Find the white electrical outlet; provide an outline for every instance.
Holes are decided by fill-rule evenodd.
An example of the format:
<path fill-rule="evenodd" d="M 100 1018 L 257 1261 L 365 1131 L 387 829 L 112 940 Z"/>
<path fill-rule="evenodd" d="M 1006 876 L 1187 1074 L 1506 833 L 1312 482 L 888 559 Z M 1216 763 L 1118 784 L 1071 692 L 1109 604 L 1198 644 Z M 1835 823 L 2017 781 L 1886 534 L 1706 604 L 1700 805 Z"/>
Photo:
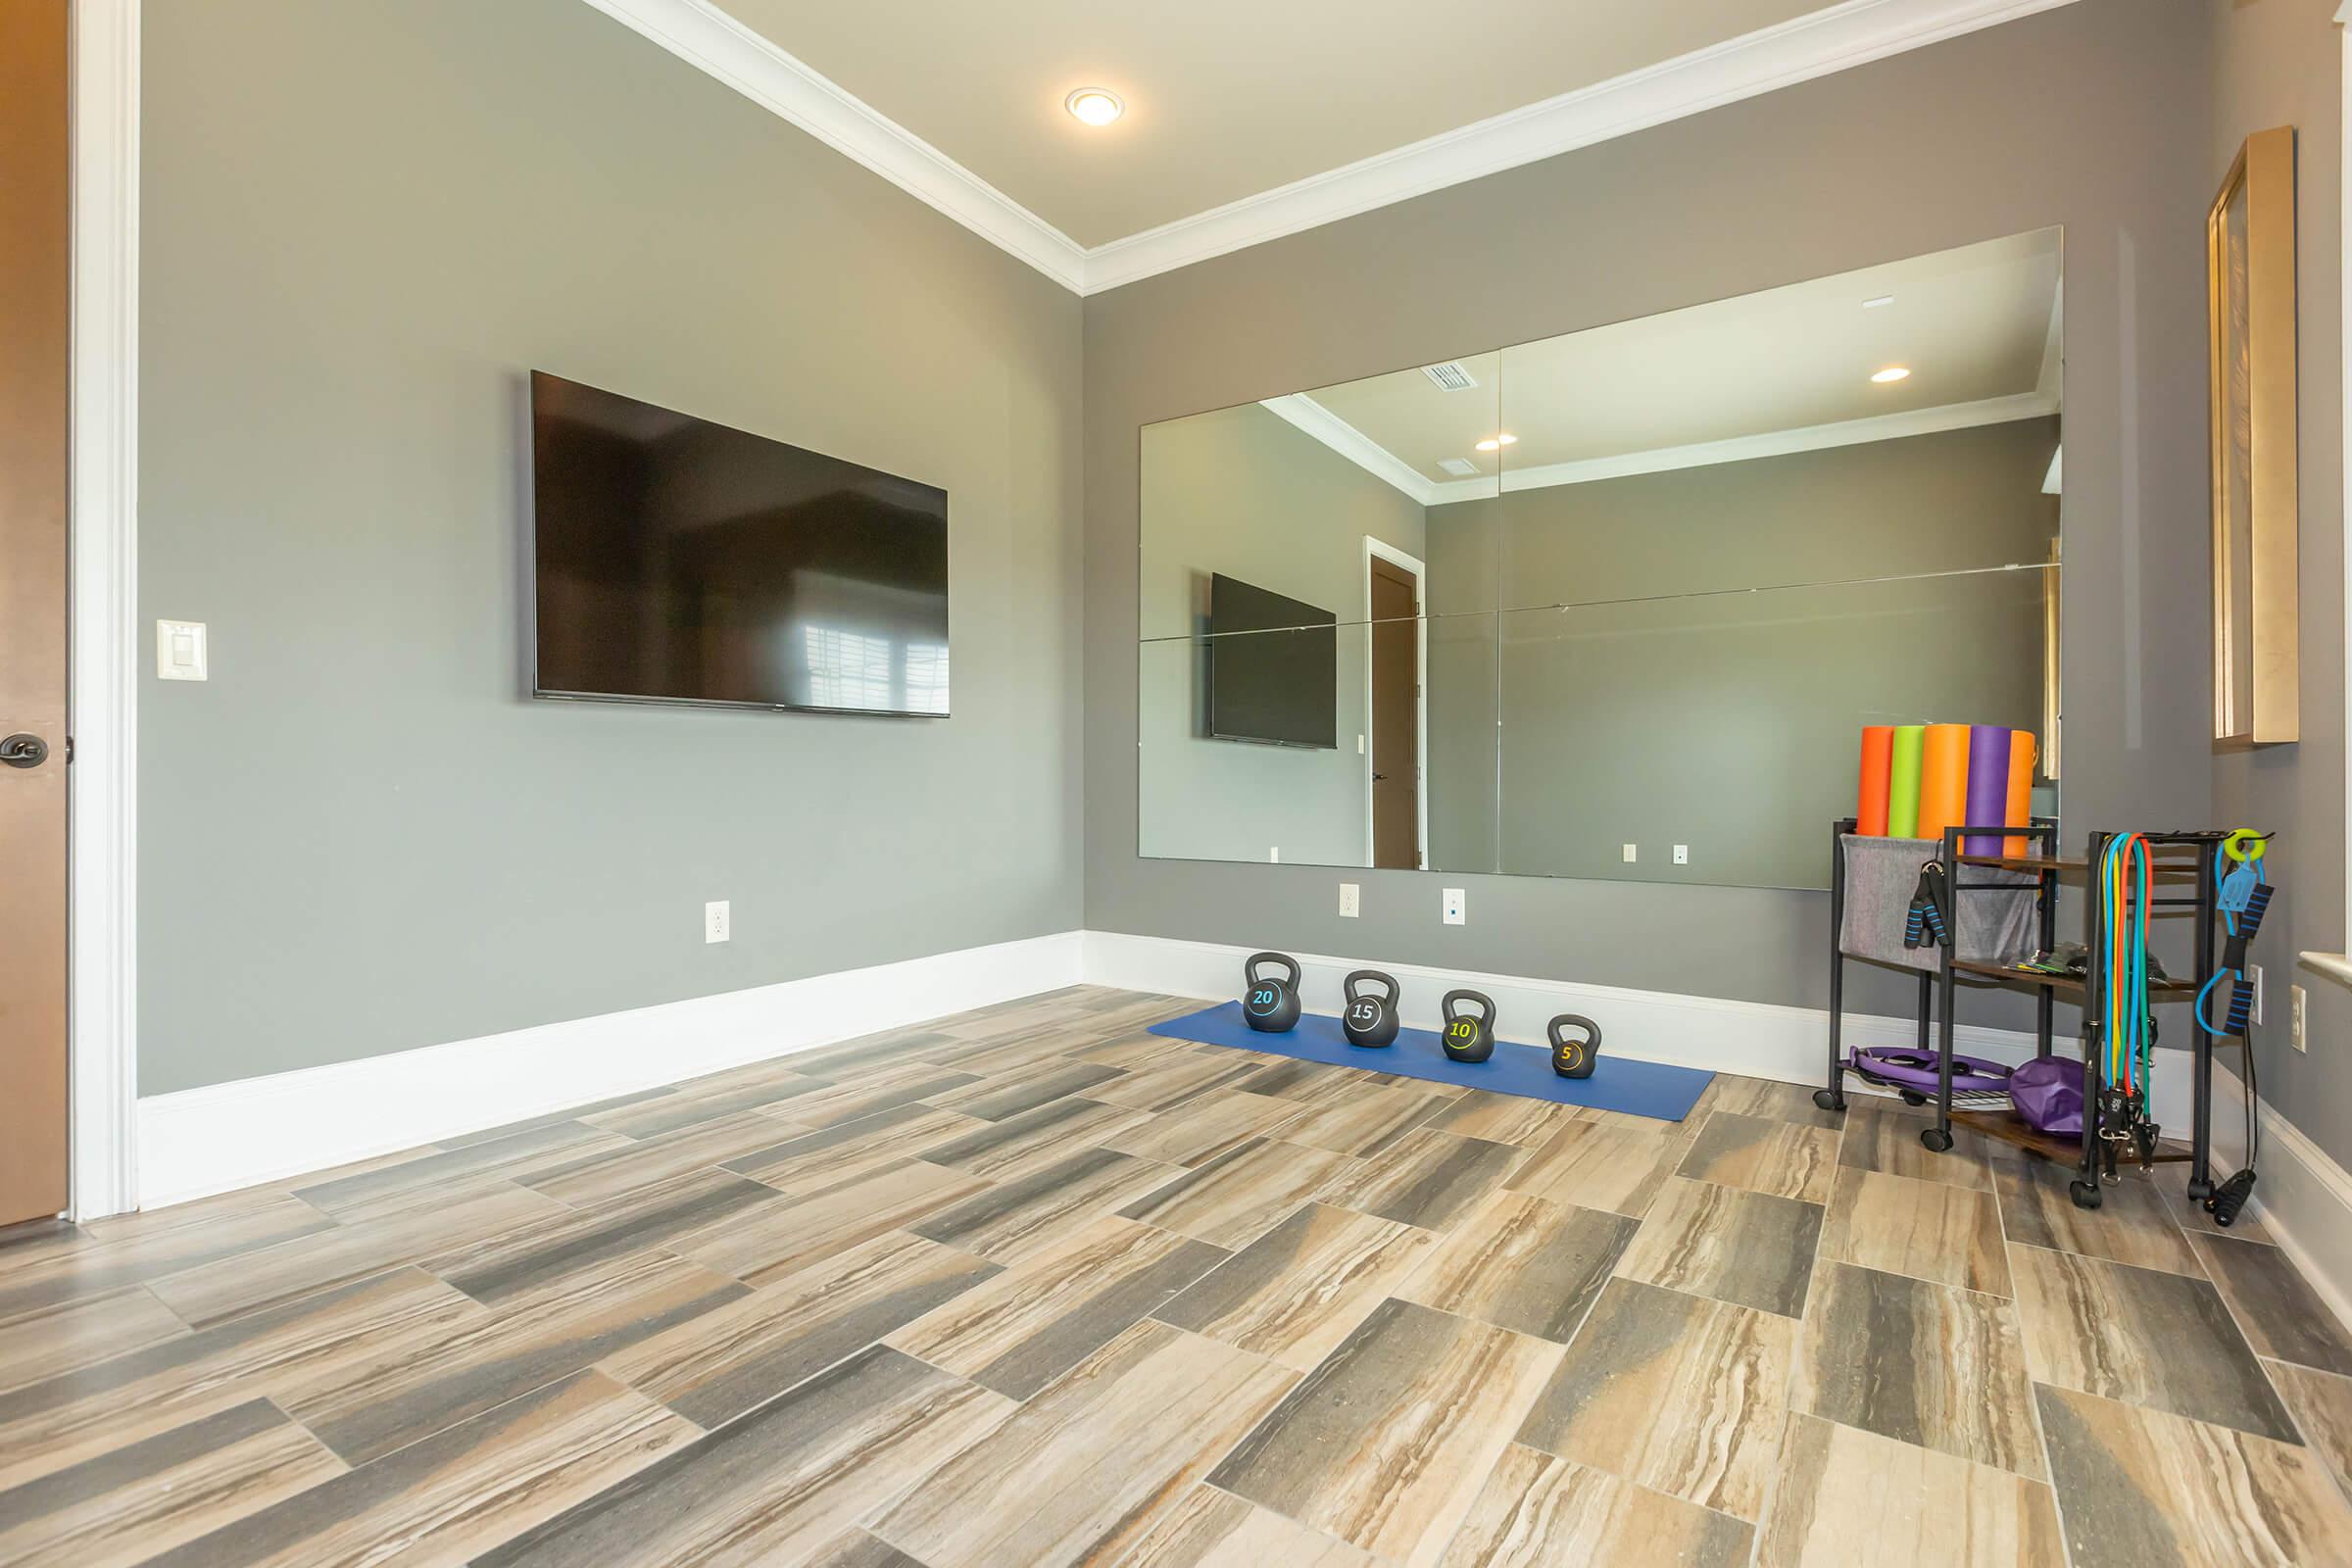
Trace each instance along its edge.
<path fill-rule="evenodd" d="M 1280 863 L 1281 854 L 1279 846 L 1270 847 L 1269 859 L 1271 863 Z"/>
<path fill-rule="evenodd" d="M 1466 923 L 1466 891 L 1459 888 L 1447 888 L 1443 891 L 1442 910 L 1444 923 L 1450 925 L 1462 925 Z"/>
<path fill-rule="evenodd" d="M 1688 865 L 1690 858 L 1689 846 L 1678 844 L 1673 847 L 1673 863 L 1677 865 Z"/>
<path fill-rule="evenodd" d="M 1631 843 L 1627 843 L 1623 845 L 1622 855 L 1624 863 L 1636 863 L 1638 858 L 1638 845 Z"/>
<path fill-rule="evenodd" d="M 2264 975 L 2260 965 L 2249 965 L 2246 970 L 2246 977 L 2252 991 L 2250 1021 L 2254 1026 L 2261 1026 L 2264 1021 Z"/>
<path fill-rule="evenodd" d="M 727 943 L 731 940 L 730 901 L 714 901 L 706 903 L 704 927 L 706 944 Z"/>
<path fill-rule="evenodd" d="M 1339 913 L 1341 917 L 1355 918 L 1359 916 L 1359 885 L 1354 883 L 1344 883 L 1339 885 Z"/>
<path fill-rule="evenodd" d="M 2291 1020 L 2290 1044 L 2298 1052 L 2307 1053 L 2307 1001 L 2305 988 L 2300 984 L 2290 987 Z"/>

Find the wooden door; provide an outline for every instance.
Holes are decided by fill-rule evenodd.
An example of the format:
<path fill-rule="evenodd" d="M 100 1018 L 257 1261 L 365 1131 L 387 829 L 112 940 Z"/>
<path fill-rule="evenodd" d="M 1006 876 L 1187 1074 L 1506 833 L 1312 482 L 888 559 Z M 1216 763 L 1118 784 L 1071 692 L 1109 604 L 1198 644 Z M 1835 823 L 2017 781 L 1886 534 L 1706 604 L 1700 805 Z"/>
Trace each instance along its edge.
<path fill-rule="evenodd" d="M 1420 865 L 1418 689 L 1420 637 L 1418 577 L 1411 569 L 1378 557 L 1370 559 L 1371 661 L 1371 755 L 1374 867 L 1412 868 Z"/>
<path fill-rule="evenodd" d="M 0 1224 L 59 1213 L 68 1204 L 67 1121 L 66 654 L 69 293 L 68 0 L 0 0 Z"/>

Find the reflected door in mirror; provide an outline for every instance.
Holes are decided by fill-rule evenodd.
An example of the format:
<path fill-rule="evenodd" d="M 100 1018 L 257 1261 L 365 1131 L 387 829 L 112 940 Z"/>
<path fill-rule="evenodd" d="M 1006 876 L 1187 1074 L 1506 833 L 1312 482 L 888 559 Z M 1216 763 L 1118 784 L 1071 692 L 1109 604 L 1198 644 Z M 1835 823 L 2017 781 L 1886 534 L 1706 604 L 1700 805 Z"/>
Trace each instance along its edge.
<path fill-rule="evenodd" d="M 1414 571 L 1390 560 L 1375 555 L 1368 559 L 1371 646 L 1370 750 L 1372 773 L 1373 866 L 1386 868 L 1418 868 L 1421 864 L 1419 725 L 1419 581 Z"/>

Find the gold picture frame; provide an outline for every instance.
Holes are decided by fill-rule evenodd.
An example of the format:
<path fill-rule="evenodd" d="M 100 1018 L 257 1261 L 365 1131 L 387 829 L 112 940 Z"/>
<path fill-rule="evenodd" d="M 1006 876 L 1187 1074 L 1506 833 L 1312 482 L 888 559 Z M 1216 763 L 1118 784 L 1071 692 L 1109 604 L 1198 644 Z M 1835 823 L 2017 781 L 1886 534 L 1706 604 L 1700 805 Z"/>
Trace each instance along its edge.
<path fill-rule="evenodd" d="M 2208 220 L 2211 480 L 2212 492 L 2214 740 L 2231 748 L 2299 740 L 2295 131 L 2281 126 L 2247 138 L 2213 203 Z"/>

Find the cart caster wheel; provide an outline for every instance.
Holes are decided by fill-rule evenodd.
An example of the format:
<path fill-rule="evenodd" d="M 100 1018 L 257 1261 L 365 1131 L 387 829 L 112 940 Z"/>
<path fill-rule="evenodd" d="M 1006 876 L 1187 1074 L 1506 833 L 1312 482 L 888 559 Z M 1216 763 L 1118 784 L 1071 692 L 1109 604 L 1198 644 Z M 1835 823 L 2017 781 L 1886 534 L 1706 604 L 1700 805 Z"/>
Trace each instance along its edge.
<path fill-rule="evenodd" d="M 1918 1106 L 1927 1102 L 1926 1097 L 1911 1091 L 1905 1090 L 1900 1092 L 1900 1098 L 1907 1105 Z"/>
<path fill-rule="evenodd" d="M 1949 1133 L 1939 1128 L 1930 1128 L 1922 1130 L 1919 1136 L 1923 1146 L 1933 1152 L 1940 1153 L 1947 1152 L 1952 1148 L 1953 1140 Z"/>
<path fill-rule="evenodd" d="M 2187 1186 L 2187 1195 L 2190 1200 L 2201 1203 L 2214 1195 L 2215 1184 L 2209 1181 L 2191 1181 Z"/>
<path fill-rule="evenodd" d="M 2070 1194 L 2076 1206 L 2089 1211 L 2102 1207 L 2103 1196 L 2097 1183 L 2079 1180 L 2070 1181 Z"/>
<path fill-rule="evenodd" d="M 1827 1111 L 1843 1112 L 1847 1106 L 1841 1094 L 1826 1089 L 1814 1091 L 1813 1101 L 1817 1107 Z"/>

